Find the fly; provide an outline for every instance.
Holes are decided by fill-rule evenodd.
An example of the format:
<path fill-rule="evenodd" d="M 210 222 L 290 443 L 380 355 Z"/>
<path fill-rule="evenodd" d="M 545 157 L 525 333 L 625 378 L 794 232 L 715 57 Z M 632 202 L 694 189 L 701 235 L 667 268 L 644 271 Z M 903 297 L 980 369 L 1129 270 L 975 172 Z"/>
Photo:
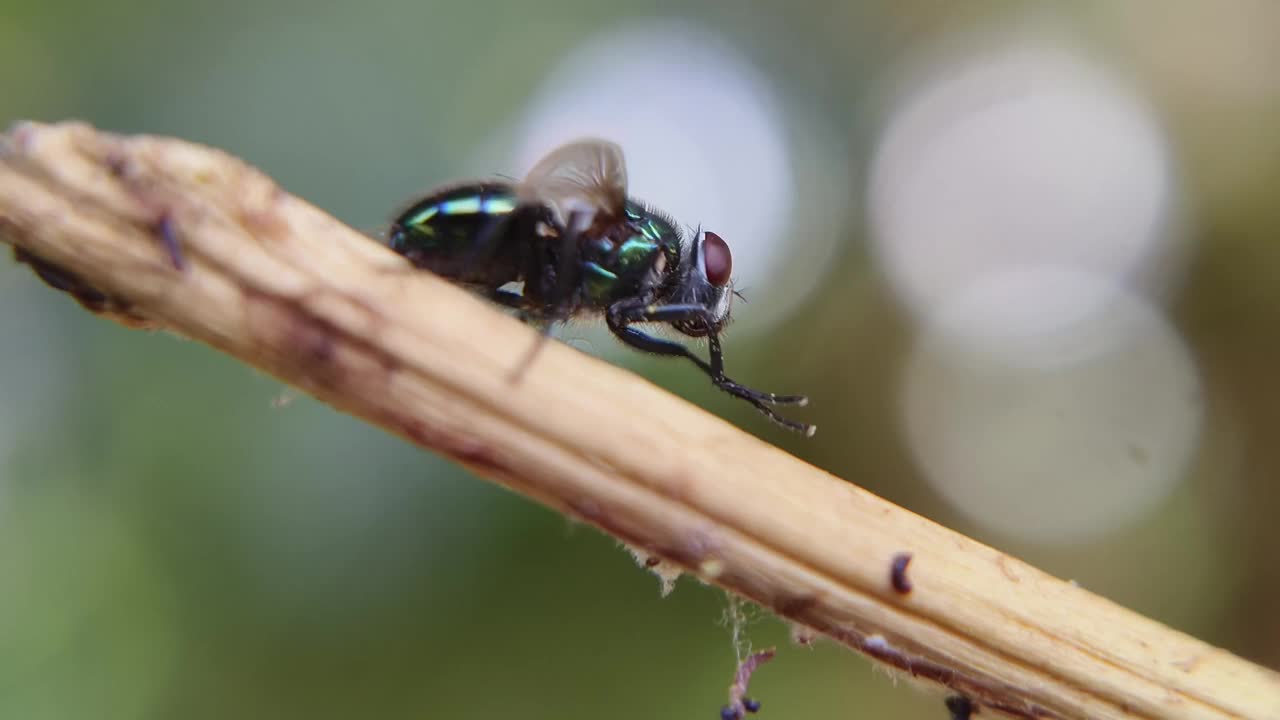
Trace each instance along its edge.
<path fill-rule="evenodd" d="M 588 138 L 563 145 L 542 158 L 522 181 L 477 181 L 448 186 L 419 199 L 397 217 L 389 230 L 390 247 L 418 266 L 476 290 L 500 304 L 515 309 L 523 320 L 542 326 L 544 338 L 556 324 L 581 315 L 601 314 L 613 335 L 632 348 L 659 355 L 686 358 L 707 374 L 717 388 L 750 404 L 783 427 L 812 437 L 817 427 L 782 417 L 775 406 L 806 406 L 808 397 L 761 392 L 732 380 L 725 374 L 720 335 L 729 321 L 733 297 L 732 258 L 728 243 L 715 232 L 698 230 L 686 235 L 668 215 L 628 196 L 625 162 L 621 148 L 612 142 Z M 654 336 L 636 325 L 662 323 L 690 338 L 706 338 L 710 357 L 705 360 L 682 343 Z"/>

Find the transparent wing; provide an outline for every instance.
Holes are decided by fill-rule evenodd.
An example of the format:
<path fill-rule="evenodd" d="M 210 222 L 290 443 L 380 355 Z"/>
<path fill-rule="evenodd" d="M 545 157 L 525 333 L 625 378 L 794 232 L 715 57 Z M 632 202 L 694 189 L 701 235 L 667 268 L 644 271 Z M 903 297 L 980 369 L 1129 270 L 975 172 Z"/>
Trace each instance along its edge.
<path fill-rule="evenodd" d="M 625 162 L 621 148 L 615 143 L 599 139 L 584 139 L 568 143 L 552 151 L 536 163 L 519 186 L 520 199 L 525 202 L 545 204 L 555 211 L 563 223 L 573 213 L 578 213 L 584 227 L 590 226 L 597 216 L 618 217 L 622 215 L 626 200 L 627 182 Z"/>

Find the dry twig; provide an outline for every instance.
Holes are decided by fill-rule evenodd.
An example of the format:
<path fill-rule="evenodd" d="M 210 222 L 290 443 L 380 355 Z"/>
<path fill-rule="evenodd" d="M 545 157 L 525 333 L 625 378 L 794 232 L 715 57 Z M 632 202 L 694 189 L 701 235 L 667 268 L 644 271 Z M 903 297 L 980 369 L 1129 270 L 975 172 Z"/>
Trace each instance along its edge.
<path fill-rule="evenodd" d="M 111 136 L 82 125 L 22 125 L 8 135 L 0 157 L 0 233 L 28 261 L 91 308 L 132 325 L 154 325 L 207 343 L 341 408 L 493 479 L 916 677 L 944 684 L 988 711 L 1029 718 L 1280 718 L 1280 677 L 1154 622 L 893 505 L 773 448 L 635 376 L 559 344 L 549 345 L 518 385 L 507 382 L 513 364 L 534 342 L 534 332 L 465 292 L 423 272 L 409 272 L 400 257 L 280 189 L 266 176 L 223 153 L 172 139 Z M 910 594 L 894 591 L 890 563 L 901 552 L 911 552 Z"/>

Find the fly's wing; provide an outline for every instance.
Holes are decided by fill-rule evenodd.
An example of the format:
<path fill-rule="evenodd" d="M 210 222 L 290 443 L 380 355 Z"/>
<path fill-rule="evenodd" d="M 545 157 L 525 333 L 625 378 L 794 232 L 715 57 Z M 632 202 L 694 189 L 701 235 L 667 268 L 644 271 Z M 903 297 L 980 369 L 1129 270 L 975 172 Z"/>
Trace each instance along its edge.
<path fill-rule="evenodd" d="M 589 227 L 600 219 L 621 217 L 625 208 L 627 184 L 625 161 L 621 148 L 615 143 L 598 139 L 584 139 L 565 144 L 546 155 L 529 171 L 518 190 L 522 204 L 541 204 L 550 207 L 562 224 L 575 212 L 580 220 L 580 230 Z"/>

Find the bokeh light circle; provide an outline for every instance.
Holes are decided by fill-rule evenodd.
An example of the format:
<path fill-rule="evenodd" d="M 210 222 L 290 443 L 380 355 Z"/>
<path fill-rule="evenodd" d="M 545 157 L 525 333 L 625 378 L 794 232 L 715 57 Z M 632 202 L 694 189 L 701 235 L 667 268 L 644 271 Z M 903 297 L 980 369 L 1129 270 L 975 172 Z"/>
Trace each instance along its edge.
<path fill-rule="evenodd" d="M 1180 337 L 1144 299 L 1104 277 L 1073 271 L 1035 268 L 989 278 L 957 298 L 924 329 L 904 370 L 902 407 L 908 444 L 929 482 L 959 510 L 983 526 L 1027 540 L 1051 542 L 1083 541 L 1124 526 L 1164 498 L 1182 477 L 1198 443 L 1202 412 L 1200 381 L 1193 362 Z M 1017 308 L 1044 307 L 1045 298 L 1088 297 L 1094 312 L 1079 312 L 1067 305 L 1041 322 Z"/>
<path fill-rule="evenodd" d="M 1139 97 L 1095 64 L 1053 42 L 1024 38 L 992 49 L 988 45 L 939 62 L 903 93 L 876 148 L 868 191 L 875 251 L 896 293 L 922 318 L 987 275 L 1033 265 L 1072 267 L 1128 283 L 1147 273 L 1170 269 L 1172 210 L 1176 206 L 1169 148 L 1157 121 Z"/>

